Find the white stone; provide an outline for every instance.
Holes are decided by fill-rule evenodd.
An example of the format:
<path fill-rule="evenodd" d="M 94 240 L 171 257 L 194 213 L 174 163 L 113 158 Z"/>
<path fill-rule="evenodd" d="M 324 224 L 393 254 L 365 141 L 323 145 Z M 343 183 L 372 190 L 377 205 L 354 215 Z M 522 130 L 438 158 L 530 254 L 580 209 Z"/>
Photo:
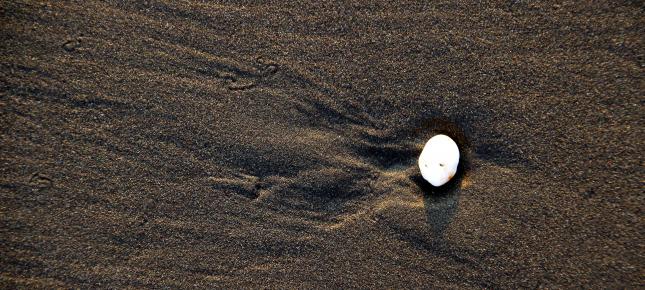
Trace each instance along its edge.
<path fill-rule="evenodd" d="M 452 179 L 456 174 L 460 156 L 459 149 L 456 143 L 448 136 L 440 134 L 433 137 L 427 142 L 419 157 L 418 164 L 423 178 L 431 184 L 436 187 L 443 185 Z"/>

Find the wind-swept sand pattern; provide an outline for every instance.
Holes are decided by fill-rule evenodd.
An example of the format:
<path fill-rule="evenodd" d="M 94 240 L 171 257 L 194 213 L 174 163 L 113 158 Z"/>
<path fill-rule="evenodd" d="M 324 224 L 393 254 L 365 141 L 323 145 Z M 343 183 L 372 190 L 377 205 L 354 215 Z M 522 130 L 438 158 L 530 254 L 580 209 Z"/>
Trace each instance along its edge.
<path fill-rule="evenodd" d="M 643 283 L 642 185 L 643 177 L 643 6 L 629 1 L 560 3 L 527 1 L 501 1 L 481 5 L 457 1 L 347 1 L 328 5 L 327 1 L 254 3 L 250 1 L 5 1 L 0 4 L 2 39 L 0 43 L 0 161 L 0 286 L 9 288 L 314 288 L 640 288 Z M 459 144 L 462 167 L 446 188 L 435 189 L 422 182 L 415 162 L 426 141 L 436 133 L 447 134 Z"/>

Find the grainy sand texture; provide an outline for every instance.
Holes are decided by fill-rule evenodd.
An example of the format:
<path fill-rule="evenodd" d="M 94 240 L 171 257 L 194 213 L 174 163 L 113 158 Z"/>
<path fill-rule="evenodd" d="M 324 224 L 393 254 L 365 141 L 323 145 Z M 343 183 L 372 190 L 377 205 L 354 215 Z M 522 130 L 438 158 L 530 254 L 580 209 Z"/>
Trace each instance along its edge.
<path fill-rule="evenodd" d="M 0 1 L 0 288 L 268 288 L 272 289 L 349 288 L 430 288 L 451 289 L 550 288 L 642 289 L 645 285 L 643 218 L 643 136 L 645 7 L 641 1 L 201 1 L 41 1 Z M 460 146 L 462 160 L 456 178 L 441 188 L 432 188 L 420 177 L 416 162 L 426 140 L 438 133 L 450 135 Z"/>

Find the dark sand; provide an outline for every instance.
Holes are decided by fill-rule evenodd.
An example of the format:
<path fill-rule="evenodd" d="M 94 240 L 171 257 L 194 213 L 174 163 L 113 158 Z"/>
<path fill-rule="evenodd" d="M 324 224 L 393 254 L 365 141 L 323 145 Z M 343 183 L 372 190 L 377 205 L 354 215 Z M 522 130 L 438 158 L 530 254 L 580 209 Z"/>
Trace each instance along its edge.
<path fill-rule="evenodd" d="M 1 1 L 1 75 L 0 288 L 26 287 L 313 288 L 571 288 L 644 288 L 643 199 L 644 6 L 628 1 L 600 1 L 557 4 L 532 1 L 504 1 L 486 7 L 453 1 L 390 4 L 355 1 L 334 5 L 280 1 L 272 4 L 169 1 L 19 1 Z M 444 190 L 433 190 L 419 180 L 415 160 L 426 140 L 437 132 L 449 133 L 461 144 L 463 159 L 460 176 Z"/>

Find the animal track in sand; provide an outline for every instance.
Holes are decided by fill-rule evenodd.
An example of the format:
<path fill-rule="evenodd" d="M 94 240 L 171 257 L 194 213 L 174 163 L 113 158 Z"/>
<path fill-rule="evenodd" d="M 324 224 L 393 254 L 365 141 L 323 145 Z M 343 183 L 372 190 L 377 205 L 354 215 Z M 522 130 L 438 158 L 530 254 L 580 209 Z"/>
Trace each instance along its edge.
<path fill-rule="evenodd" d="M 228 189 L 232 190 L 240 195 L 244 197 L 252 200 L 256 199 L 260 196 L 264 186 L 259 177 L 254 176 L 241 173 L 237 173 L 232 176 L 228 178 L 209 177 L 207 180 L 211 187 L 219 189 Z"/>
<path fill-rule="evenodd" d="M 241 91 L 251 89 L 255 87 L 266 79 L 278 72 L 278 67 L 275 63 L 268 61 L 261 57 L 258 57 L 252 67 L 253 70 L 245 71 L 240 68 L 235 69 L 238 73 L 224 72 L 219 74 L 218 77 L 225 79 L 228 83 L 227 88 L 232 91 Z"/>
<path fill-rule="evenodd" d="M 68 52 L 72 52 L 79 48 L 81 45 L 81 43 L 83 35 L 81 33 L 79 36 L 71 39 L 68 39 L 62 46 L 63 49 Z"/>
<path fill-rule="evenodd" d="M 242 58 L 238 56 L 229 56 L 217 55 L 210 52 L 179 44 L 167 43 L 162 41 L 151 39 L 147 39 L 156 45 L 166 48 L 179 54 L 193 57 L 193 66 L 182 68 L 191 71 L 209 79 L 217 79 L 219 84 L 227 90 L 240 92 L 249 90 L 268 83 L 273 75 L 279 71 L 280 67 L 277 63 L 261 56 L 252 59 Z M 168 56 L 164 56 L 158 60 L 169 63 L 175 63 L 175 58 Z"/>
<path fill-rule="evenodd" d="M 40 189 L 51 188 L 53 184 L 53 179 L 48 176 L 44 174 L 37 172 L 33 174 L 32 175 L 29 180 L 29 185 L 36 188 Z"/>

